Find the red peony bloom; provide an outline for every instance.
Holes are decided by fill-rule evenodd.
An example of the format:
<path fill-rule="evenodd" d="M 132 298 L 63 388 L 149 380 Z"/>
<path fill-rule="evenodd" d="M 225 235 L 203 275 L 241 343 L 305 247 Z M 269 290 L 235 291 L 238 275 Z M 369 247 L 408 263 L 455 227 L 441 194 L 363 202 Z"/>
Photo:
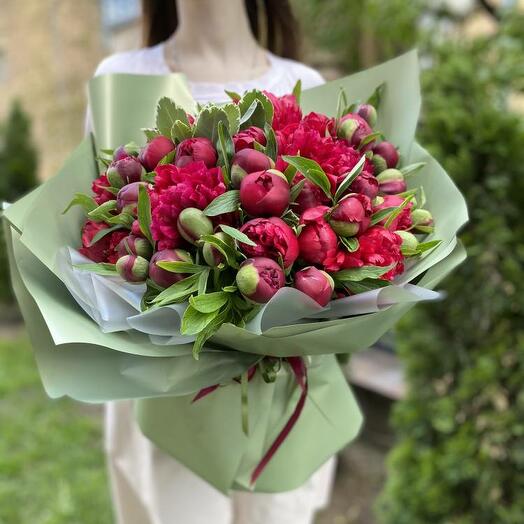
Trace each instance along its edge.
<path fill-rule="evenodd" d="M 412 220 L 411 213 L 412 203 L 410 202 L 395 219 L 394 219 L 389 228 L 392 231 L 409 229 L 412 225 Z M 382 202 L 376 205 L 375 206 L 373 211 L 376 212 L 383 209 L 400 206 L 404 200 L 403 198 L 397 195 L 385 195 L 382 197 Z M 387 218 L 382 221 L 378 224 L 382 225 L 386 222 Z"/>
<path fill-rule="evenodd" d="M 225 192 L 225 187 L 220 168 L 214 168 L 208 169 L 203 162 L 194 162 L 180 168 L 173 165 L 161 165 L 156 168 L 155 186 L 151 193 L 152 219 L 151 227 L 153 238 L 159 242 L 158 249 L 171 249 L 180 245 L 181 238 L 177 228 L 177 221 L 179 213 L 184 209 L 190 207 L 203 209 L 218 196 Z"/>
<path fill-rule="evenodd" d="M 290 94 L 278 97 L 271 93 L 264 90 L 264 94 L 269 98 L 273 105 L 274 111 L 272 126 L 275 131 L 280 130 L 291 124 L 300 122 L 302 115 L 301 109 L 297 102 L 295 96 Z"/>
<path fill-rule="evenodd" d="M 264 146 L 266 145 L 266 138 L 264 134 L 263 130 L 256 126 L 252 126 L 233 135 L 233 140 L 235 152 L 248 148 L 254 148 L 254 142 L 257 142 Z"/>
<path fill-rule="evenodd" d="M 300 224 L 304 225 L 298 238 L 300 253 L 300 258 L 307 263 L 314 264 L 324 265 L 325 260 L 335 255 L 337 249 L 338 239 L 336 234 L 326 220 L 325 216 L 329 209 L 327 206 L 318 206 L 307 210 L 300 216 Z"/>
<path fill-rule="evenodd" d="M 245 254 L 250 257 L 266 257 L 278 261 L 281 256 L 284 265 L 287 269 L 293 264 L 297 257 L 299 249 L 297 239 L 293 230 L 282 219 L 275 217 L 270 218 L 256 218 L 245 223 L 240 230 L 256 243 L 256 247 L 241 243 L 240 247 Z"/>
<path fill-rule="evenodd" d="M 94 199 L 98 205 L 100 205 L 110 200 L 115 200 L 116 196 L 112 193 L 103 188 L 110 187 L 110 184 L 107 178 L 106 174 L 101 174 L 98 178 L 93 181 L 92 186 L 92 190 L 94 195 Z"/>
<path fill-rule="evenodd" d="M 102 222 L 95 222 L 91 220 L 87 220 L 82 229 L 82 246 L 78 251 L 83 255 L 98 263 L 101 262 L 115 263 L 119 257 L 116 249 L 121 240 L 128 235 L 128 230 L 118 230 L 108 234 L 91 246 L 90 245 L 95 235 L 100 231 L 110 227 Z"/>
<path fill-rule="evenodd" d="M 402 243 L 400 236 L 391 231 L 379 226 L 374 226 L 369 229 L 359 237 L 360 246 L 356 253 L 364 265 L 387 266 L 393 264 L 397 265 L 383 276 L 382 279 L 391 280 L 395 276 L 402 273 L 404 269 L 403 260 L 403 256 L 400 250 Z"/>
<path fill-rule="evenodd" d="M 363 171 L 353 182 L 350 187 L 350 191 L 361 194 L 365 195 L 371 199 L 373 199 L 378 195 L 379 191 L 379 184 L 376 178 L 369 172 Z"/>
<path fill-rule="evenodd" d="M 296 211 L 301 214 L 308 209 L 319 206 L 328 205 L 331 201 L 320 187 L 307 180 L 304 185 L 295 202 L 297 204 Z M 295 180 L 296 181 L 300 180 L 301 176 L 297 176 Z"/>

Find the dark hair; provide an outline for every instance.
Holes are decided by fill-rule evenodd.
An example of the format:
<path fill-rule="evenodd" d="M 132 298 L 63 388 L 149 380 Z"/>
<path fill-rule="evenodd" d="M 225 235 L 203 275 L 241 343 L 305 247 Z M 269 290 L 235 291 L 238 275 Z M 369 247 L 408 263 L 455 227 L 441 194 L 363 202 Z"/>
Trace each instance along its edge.
<path fill-rule="evenodd" d="M 272 52 L 286 58 L 297 58 L 298 52 L 298 38 L 297 23 L 293 15 L 289 0 L 244 0 L 252 32 L 256 38 L 261 44 Z M 153 46 L 167 40 L 177 28 L 178 20 L 176 2 L 172 0 L 142 0 L 143 26 L 143 37 L 145 46 Z"/>

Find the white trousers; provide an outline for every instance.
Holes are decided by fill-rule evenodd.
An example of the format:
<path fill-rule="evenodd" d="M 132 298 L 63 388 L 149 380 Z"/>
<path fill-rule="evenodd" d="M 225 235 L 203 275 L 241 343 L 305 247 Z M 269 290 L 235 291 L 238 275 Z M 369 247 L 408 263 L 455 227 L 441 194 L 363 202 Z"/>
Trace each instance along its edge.
<path fill-rule="evenodd" d="M 335 459 L 331 459 L 315 473 L 305 485 L 293 491 L 276 494 L 261 494 L 235 491 L 231 497 L 225 496 L 152 444 L 140 431 L 133 417 L 133 405 L 131 400 L 107 403 L 105 415 L 105 443 L 114 507 L 118 524 L 312 524 L 316 512 L 328 503 L 334 475 Z"/>

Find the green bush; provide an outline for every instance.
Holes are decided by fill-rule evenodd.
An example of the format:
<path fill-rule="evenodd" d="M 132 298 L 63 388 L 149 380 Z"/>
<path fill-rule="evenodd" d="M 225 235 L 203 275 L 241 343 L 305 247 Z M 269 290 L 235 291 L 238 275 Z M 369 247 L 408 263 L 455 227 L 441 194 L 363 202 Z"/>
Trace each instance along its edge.
<path fill-rule="evenodd" d="M 12 202 L 35 186 L 37 181 L 36 175 L 37 165 L 37 154 L 31 138 L 31 126 L 29 118 L 23 110 L 19 102 L 14 102 L 4 124 L 0 130 L 0 201 Z M 8 273 L 7 255 L 4 245 L 3 232 L 0 228 L 0 302 L 6 302 L 12 299 Z"/>
<path fill-rule="evenodd" d="M 470 223 L 462 236 L 470 257 L 444 284 L 448 299 L 440 303 L 418 308 L 400 325 L 397 339 L 399 351 L 406 365 L 410 393 L 394 410 L 393 422 L 399 441 L 389 457 L 389 475 L 379 506 L 381 521 L 386 524 L 515 524 L 524 522 L 524 303 L 524 125 L 521 117 L 511 113 L 506 106 L 509 90 L 523 87 L 522 56 L 524 52 L 524 18 L 515 16 L 508 19 L 498 35 L 468 44 L 455 42 L 441 45 L 431 50 L 433 65 L 423 76 L 424 110 L 419 138 L 444 165 L 466 196 L 470 212 Z"/>

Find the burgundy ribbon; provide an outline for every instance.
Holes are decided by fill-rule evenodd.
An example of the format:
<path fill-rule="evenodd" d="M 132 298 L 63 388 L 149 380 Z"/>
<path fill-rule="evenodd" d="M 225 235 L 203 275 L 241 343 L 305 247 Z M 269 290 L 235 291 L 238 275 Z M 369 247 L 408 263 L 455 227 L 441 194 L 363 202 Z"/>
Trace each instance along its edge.
<path fill-rule="evenodd" d="M 307 370 L 304 361 L 301 357 L 288 357 L 287 360 L 295 376 L 296 381 L 302 391 L 298 402 L 291 416 L 284 427 L 276 438 L 251 475 L 251 485 L 254 485 L 261 474 L 274 455 L 290 433 L 300 416 L 306 401 L 308 389 Z"/>
<path fill-rule="evenodd" d="M 308 392 L 307 369 L 303 358 L 299 357 L 289 357 L 285 359 L 292 369 L 296 381 L 301 390 L 301 394 L 297 404 L 291 416 L 270 447 L 256 467 L 251 476 L 250 484 L 254 485 L 265 468 L 286 439 L 298 420 L 304 407 Z M 202 389 L 197 394 L 193 399 L 194 402 L 202 398 L 215 391 L 220 385 L 213 385 Z M 256 368 L 254 365 L 248 372 L 248 379 L 251 380 L 255 374 Z"/>

